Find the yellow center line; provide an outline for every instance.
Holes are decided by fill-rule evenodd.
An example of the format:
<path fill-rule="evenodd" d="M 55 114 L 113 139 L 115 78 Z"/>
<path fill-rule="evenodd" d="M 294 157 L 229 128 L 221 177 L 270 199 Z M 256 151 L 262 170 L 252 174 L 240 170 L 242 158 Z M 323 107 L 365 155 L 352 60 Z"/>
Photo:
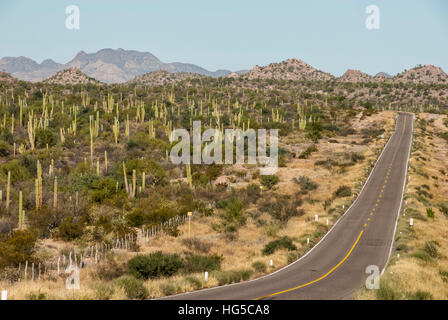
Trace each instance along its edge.
<path fill-rule="evenodd" d="M 325 278 L 329 275 L 340 266 L 343 264 L 346 259 L 350 256 L 360 239 L 364 232 L 363 228 L 359 234 L 356 240 L 345 257 L 335 266 L 329 270 L 326 274 L 312 281 L 286 290 L 280 291 L 254 299 L 254 300 L 258 300 L 270 297 L 295 290 L 308 286 L 321 280 Z M 402 134 L 399 141 L 394 153 L 391 163 L 389 166 L 388 172 L 390 171 L 396 156 L 399 147 L 401 143 L 403 137 L 406 124 L 404 117 L 403 120 L 403 127 Z M 382 197 L 383 190 L 382 189 L 375 205 L 377 207 L 379 202 Z M 370 214 L 373 215 L 373 211 L 375 211 L 375 206 Z M 368 225 L 364 224 L 364 229 Z M 385 183 L 388 183 L 386 178 Z M 390 174 L 388 173 L 387 178 Z M 370 218 L 367 219 L 370 221 Z M 383 187 L 384 190 L 384 184 Z"/>
<path fill-rule="evenodd" d="M 273 296 L 291 291 L 299 289 L 312 284 L 321 280 L 325 278 L 329 275 L 341 265 L 343 264 L 346 259 L 350 256 L 360 239 L 364 231 L 363 229 L 358 236 L 355 242 L 345 257 L 335 266 L 332 269 L 322 276 L 314 280 L 304 284 L 285 290 L 277 292 L 258 298 L 257 298 L 253 300 L 258 300 Z"/>

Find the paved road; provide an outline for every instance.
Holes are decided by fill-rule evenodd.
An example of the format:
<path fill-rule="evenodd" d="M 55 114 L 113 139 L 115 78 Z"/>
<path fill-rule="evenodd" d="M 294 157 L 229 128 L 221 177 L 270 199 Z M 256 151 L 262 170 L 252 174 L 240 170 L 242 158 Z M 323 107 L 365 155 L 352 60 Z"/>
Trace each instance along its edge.
<path fill-rule="evenodd" d="M 319 243 L 306 255 L 292 264 L 267 276 L 251 281 L 187 293 L 168 297 L 168 299 L 185 299 L 204 300 L 221 299 L 225 300 L 240 299 L 347 299 L 363 285 L 367 276 L 366 267 L 370 265 L 377 265 L 380 271 L 384 268 L 388 260 L 393 242 L 397 219 L 400 209 L 406 176 L 408 159 L 412 138 L 413 118 L 411 114 L 402 113 L 398 116 L 396 128 L 356 201 Z"/>

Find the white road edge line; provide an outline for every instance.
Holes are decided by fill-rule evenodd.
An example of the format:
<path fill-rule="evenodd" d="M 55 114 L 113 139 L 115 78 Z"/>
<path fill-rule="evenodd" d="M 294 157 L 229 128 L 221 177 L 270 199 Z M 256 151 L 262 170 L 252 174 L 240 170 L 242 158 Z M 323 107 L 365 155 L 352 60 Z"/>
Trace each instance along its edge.
<path fill-rule="evenodd" d="M 360 196 L 365 187 L 368 183 L 372 175 L 375 170 L 378 163 L 382 157 L 390 142 L 393 136 L 395 135 L 398 123 L 398 121 L 396 121 L 395 126 L 395 130 L 389 138 L 382 151 L 380 155 L 377 159 L 369 175 L 358 194 L 357 198 L 355 200 L 339 218 L 335 223 L 321 239 L 308 251 L 302 256 L 298 259 L 291 263 L 273 272 L 263 276 L 253 279 L 235 283 L 228 284 L 207 288 L 186 292 L 153 299 L 151 300 L 161 300 L 173 297 L 192 294 L 198 293 L 221 288 L 226 287 L 233 286 L 260 280 L 274 275 L 279 272 L 288 268 L 294 265 L 299 262 L 303 259 L 315 249 L 327 236 L 334 228 L 346 215 L 349 212 L 353 205 L 357 203 Z M 396 120 L 399 118 L 397 114 Z"/>
<path fill-rule="evenodd" d="M 397 214 L 394 230 L 389 252 L 388 257 L 382 270 L 380 275 L 382 276 L 384 273 L 389 263 L 390 258 L 391 256 L 395 241 L 395 236 L 399 219 L 401 212 L 403 201 L 404 192 L 407 182 L 406 184 L 407 178 L 407 173 L 409 166 L 409 162 L 413 141 L 413 132 L 414 120 L 414 116 L 412 113 L 411 132 L 411 141 L 409 146 L 409 150 L 406 164 L 404 168 L 404 178 L 402 191 L 400 205 Z"/>

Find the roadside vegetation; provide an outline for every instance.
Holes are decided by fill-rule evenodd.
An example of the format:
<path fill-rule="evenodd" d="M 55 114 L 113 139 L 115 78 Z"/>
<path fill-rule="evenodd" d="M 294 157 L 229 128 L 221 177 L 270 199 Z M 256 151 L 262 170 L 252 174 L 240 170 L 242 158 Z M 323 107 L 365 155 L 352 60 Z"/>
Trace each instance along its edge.
<path fill-rule="evenodd" d="M 395 111 L 386 104 L 353 104 L 338 96 L 306 93 L 279 82 L 275 88 L 235 88 L 222 79 L 205 78 L 185 81 L 170 85 L 150 87 L 134 85 L 55 85 L 21 82 L 12 84 L 0 83 L 0 263 L 1 285 L 8 287 L 10 299 L 145 299 L 246 280 L 270 272 L 295 260 L 316 244 L 354 200 L 381 150 L 394 128 Z M 273 175 L 263 176 L 255 165 L 173 165 L 167 157 L 174 144 L 169 138 L 172 128 L 190 128 L 193 120 L 201 120 L 204 128 L 256 128 L 279 129 L 279 170 Z M 111 247 L 97 263 L 88 259 L 81 271 L 81 290 L 67 290 L 64 285 L 68 274 L 42 271 L 54 257 L 69 257 L 72 252 L 83 252 L 97 245 Z M 433 180 L 427 188 L 420 184 L 418 197 L 427 201 L 424 210 L 416 209 L 428 222 L 441 220 L 443 207 Z M 423 248 L 431 261 L 439 261 L 434 252 L 443 252 L 443 243 L 434 237 Z M 33 265 L 43 272 L 32 281 L 23 278 L 24 265 Z M 163 230 L 143 242 L 139 236 L 145 230 L 152 230 L 162 224 Z M 185 216 L 192 212 L 191 223 L 172 224 L 173 219 Z M 130 239 L 125 248 L 116 248 L 116 239 Z"/>

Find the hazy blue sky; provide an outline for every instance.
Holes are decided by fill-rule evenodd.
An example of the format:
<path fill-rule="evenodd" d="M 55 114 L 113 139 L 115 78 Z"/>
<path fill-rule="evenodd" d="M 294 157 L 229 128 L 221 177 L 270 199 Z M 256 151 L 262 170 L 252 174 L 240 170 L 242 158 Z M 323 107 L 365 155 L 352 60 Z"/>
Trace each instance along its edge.
<path fill-rule="evenodd" d="M 40 62 L 47 57 L 61 63 L 69 62 L 80 49 L 90 53 L 103 48 L 120 48 L 151 52 L 164 62 L 180 61 L 197 64 L 210 70 L 221 69 L 240 70 L 296 57 L 322 70 L 339 75 L 349 68 L 357 69 L 372 74 L 382 71 L 394 74 L 419 64 L 433 64 L 441 67 L 448 73 L 448 1 L 442 0 L 330 0 L 326 1 L 246 0 L 128 0 L 124 1 L 104 0 L 42 0 L 38 1 L 0 0 L 0 56 L 26 56 Z M 65 26 L 65 7 L 72 4 L 80 8 L 80 30 L 68 30 Z M 368 30 L 365 26 L 366 15 L 365 10 L 370 3 L 380 7 L 380 30 Z"/>

